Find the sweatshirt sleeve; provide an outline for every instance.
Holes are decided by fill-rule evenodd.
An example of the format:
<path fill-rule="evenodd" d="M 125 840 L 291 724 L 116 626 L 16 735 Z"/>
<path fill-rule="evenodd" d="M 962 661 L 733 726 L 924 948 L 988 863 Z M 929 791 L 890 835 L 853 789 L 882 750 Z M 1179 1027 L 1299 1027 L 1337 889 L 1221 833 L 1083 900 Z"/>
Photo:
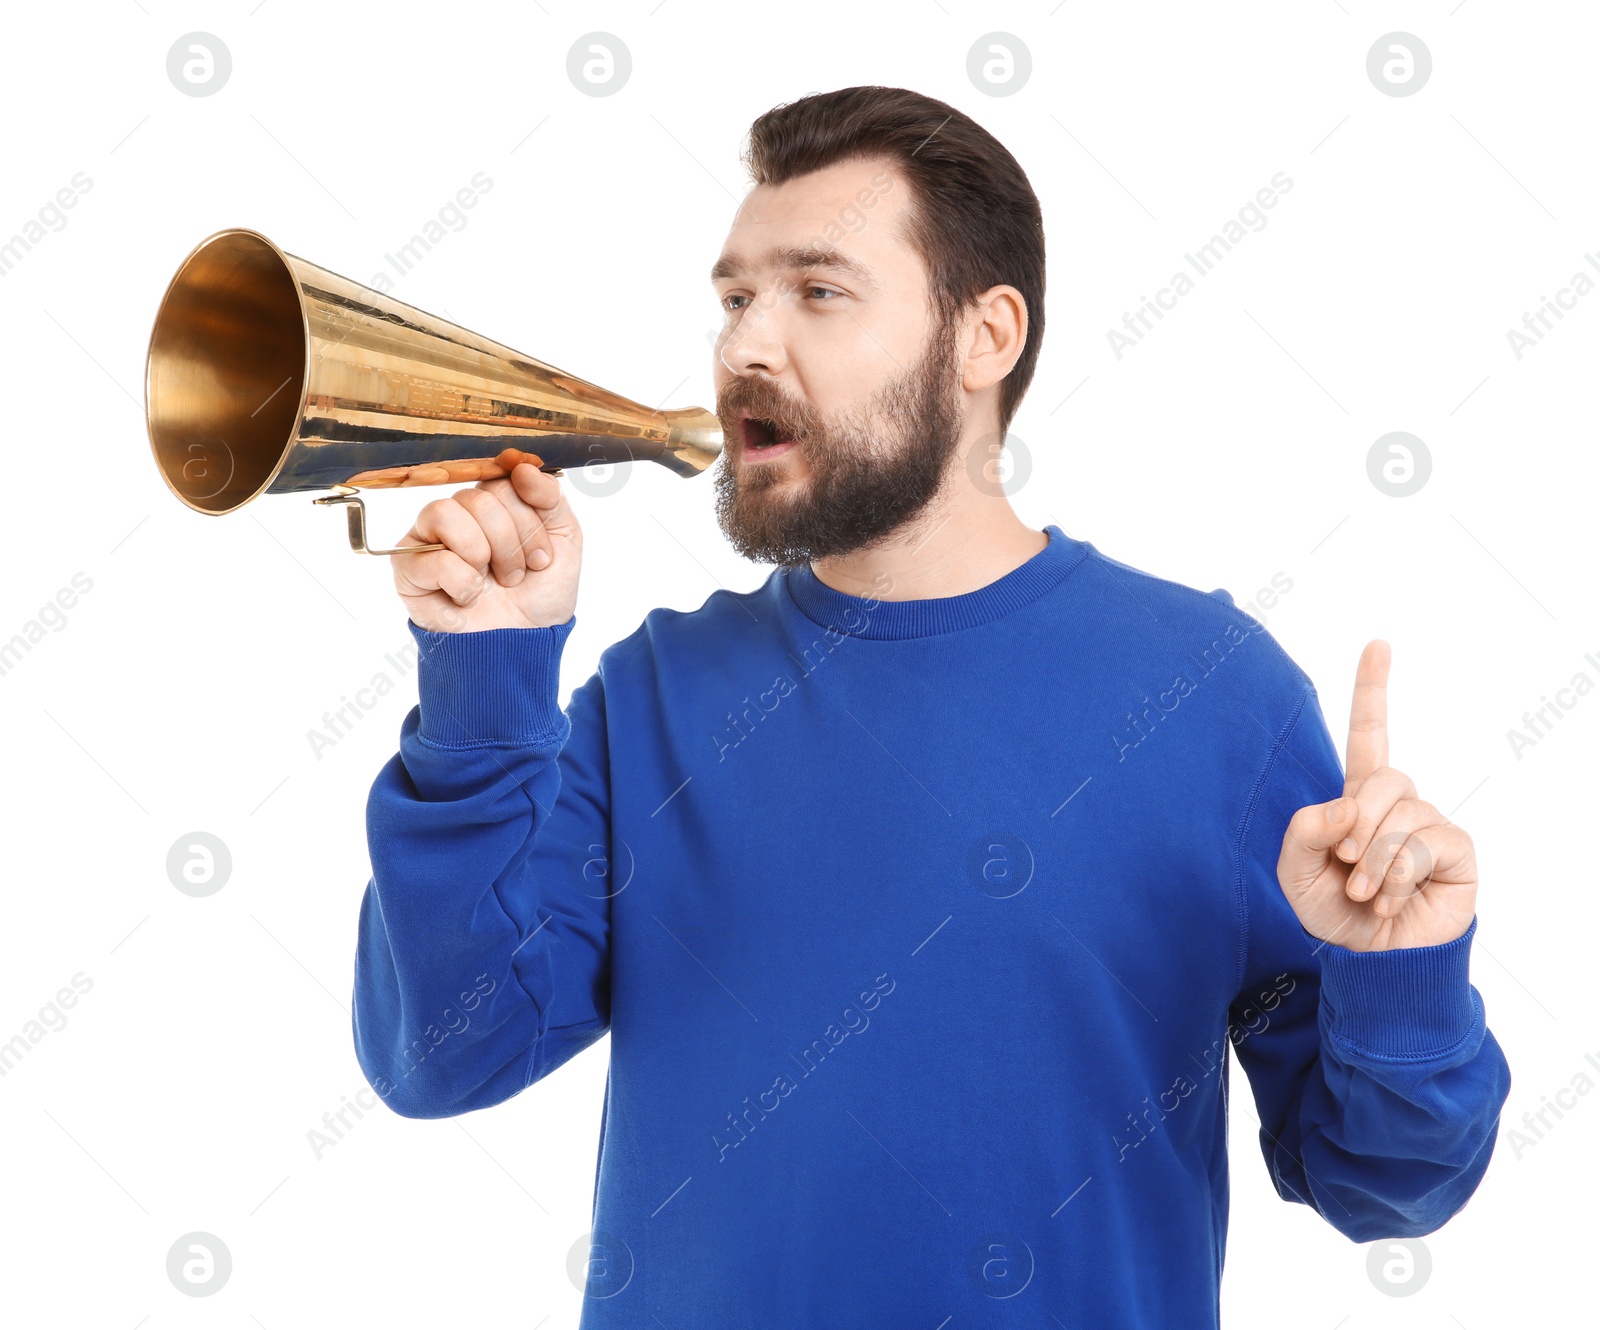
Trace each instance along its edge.
<path fill-rule="evenodd" d="M 1343 790 L 1343 773 L 1314 689 L 1308 685 L 1293 714 L 1280 729 L 1247 805 L 1236 842 L 1237 886 L 1244 938 L 1241 983 L 1230 1011 L 1229 1036 L 1251 1086 L 1261 1125 L 1260 1145 L 1279 1196 L 1308 1205 L 1353 1242 L 1420 1236 L 1437 1230 L 1466 1204 L 1486 1171 L 1510 1084 L 1509 1065 L 1486 1023 L 1482 996 L 1468 981 L 1469 952 L 1477 920 L 1457 939 L 1440 945 L 1364 953 L 1321 941 L 1303 928 L 1277 881 L 1276 867 L 1287 822 L 1301 806 L 1333 799 Z"/>
<path fill-rule="evenodd" d="M 609 765 L 601 672 L 575 691 L 564 714 L 557 701 L 560 654 L 576 618 L 552 627 L 437 634 L 409 625 L 418 646 L 418 703 L 402 722 L 398 752 L 380 771 L 369 793 L 366 822 L 372 873 L 360 907 L 352 1016 L 356 1055 L 367 1080 L 395 1111 L 407 1117 L 442 1118 L 499 1103 L 537 1081 L 602 1036 L 609 1024 Z"/>

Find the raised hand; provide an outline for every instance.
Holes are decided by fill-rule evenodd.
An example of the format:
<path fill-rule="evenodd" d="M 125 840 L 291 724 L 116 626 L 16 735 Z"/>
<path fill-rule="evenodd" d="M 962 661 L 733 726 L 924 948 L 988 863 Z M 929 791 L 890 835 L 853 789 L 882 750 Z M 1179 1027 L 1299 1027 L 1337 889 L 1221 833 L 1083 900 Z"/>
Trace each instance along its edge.
<path fill-rule="evenodd" d="M 1386 641 L 1368 642 L 1357 669 L 1346 754 L 1346 778 L 1342 797 L 1301 808 L 1288 823 L 1277 868 L 1278 882 L 1305 930 L 1319 938 L 1359 952 L 1436 945 L 1452 941 L 1466 932 L 1474 916 L 1478 881 L 1474 847 L 1470 836 L 1418 795 L 1411 779 L 1388 765 L 1387 682 L 1391 656 Z"/>

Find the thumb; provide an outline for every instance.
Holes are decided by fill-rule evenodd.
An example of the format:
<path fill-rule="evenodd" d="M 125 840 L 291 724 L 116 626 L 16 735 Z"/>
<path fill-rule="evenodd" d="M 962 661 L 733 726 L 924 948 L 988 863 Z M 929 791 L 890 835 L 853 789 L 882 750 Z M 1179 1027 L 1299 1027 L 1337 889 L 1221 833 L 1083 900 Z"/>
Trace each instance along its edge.
<path fill-rule="evenodd" d="M 1296 812 L 1290 821 L 1284 837 L 1278 868 L 1280 880 L 1307 883 L 1321 873 L 1328 863 L 1330 849 L 1343 839 L 1356 820 L 1358 806 L 1354 798 L 1342 796 L 1325 803 L 1307 805 Z"/>

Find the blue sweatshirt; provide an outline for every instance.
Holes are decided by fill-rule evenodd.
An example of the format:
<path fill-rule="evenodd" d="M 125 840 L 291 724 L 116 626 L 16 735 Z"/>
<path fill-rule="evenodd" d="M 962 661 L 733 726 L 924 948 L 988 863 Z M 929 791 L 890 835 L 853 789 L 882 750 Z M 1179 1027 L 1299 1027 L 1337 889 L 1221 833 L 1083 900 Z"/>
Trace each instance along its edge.
<path fill-rule="evenodd" d="M 1248 1077 L 1272 1185 L 1355 1241 L 1429 1234 L 1465 1205 L 1487 1168 L 1510 1073 L 1467 972 L 1472 933 L 1434 947 L 1359 954 L 1306 933 L 1275 880 L 1281 838 L 1294 811 L 1342 792 L 1342 769 L 1309 677 L 1225 591 L 1206 593 L 1130 568 L 1050 525 L 1046 548 L 991 584 L 960 596 L 910 601 L 841 593 L 804 568 L 774 571 L 757 591 L 716 591 L 694 612 L 654 609 L 560 708 L 558 659 L 576 618 L 556 627 L 441 635 L 416 628 L 419 698 L 367 804 L 372 876 L 361 906 L 354 990 L 354 1046 L 367 1079 L 400 1115 L 439 1118 L 502 1103 L 611 1032 L 582 1327 L 1070 1327 L 1190 1330 L 1217 1325 L 1229 1196 L 1226 1148 L 1230 1050 Z"/>

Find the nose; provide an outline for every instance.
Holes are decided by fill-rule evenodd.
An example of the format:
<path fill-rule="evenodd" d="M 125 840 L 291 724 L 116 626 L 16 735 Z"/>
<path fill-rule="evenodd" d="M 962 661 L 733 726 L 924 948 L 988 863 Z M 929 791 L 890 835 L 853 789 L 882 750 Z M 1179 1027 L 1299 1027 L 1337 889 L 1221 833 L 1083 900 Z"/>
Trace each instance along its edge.
<path fill-rule="evenodd" d="M 781 375 L 787 363 L 778 319 L 756 298 L 742 312 L 737 322 L 730 324 L 720 342 L 717 352 L 721 364 L 733 374 L 744 377 L 760 372 L 775 376 Z"/>

